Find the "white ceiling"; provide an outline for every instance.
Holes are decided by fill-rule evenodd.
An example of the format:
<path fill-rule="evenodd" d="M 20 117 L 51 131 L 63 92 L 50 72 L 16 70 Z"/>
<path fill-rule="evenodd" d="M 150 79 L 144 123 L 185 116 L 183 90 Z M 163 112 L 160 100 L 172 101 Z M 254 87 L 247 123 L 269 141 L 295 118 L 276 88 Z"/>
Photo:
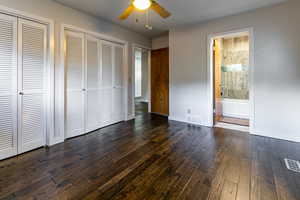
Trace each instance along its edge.
<path fill-rule="evenodd" d="M 151 11 L 150 14 L 150 23 L 153 27 L 153 30 L 147 30 L 144 28 L 146 16 L 145 13 L 137 13 L 131 16 L 126 21 L 121 21 L 117 18 L 129 4 L 130 0 L 53 0 L 70 7 L 77 9 L 95 16 L 122 26 L 149 37 L 155 37 L 167 31 L 171 27 L 172 27 L 206 21 L 216 18 L 235 14 L 251 10 L 262 7 L 268 6 L 285 1 L 287 0 L 157 0 L 160 4 L 172 13 L 171 17 L 165 20 L 161 18 L 155 13 Z M 137 24 L 135 20 L 137 18 L 140 20 Z"/>

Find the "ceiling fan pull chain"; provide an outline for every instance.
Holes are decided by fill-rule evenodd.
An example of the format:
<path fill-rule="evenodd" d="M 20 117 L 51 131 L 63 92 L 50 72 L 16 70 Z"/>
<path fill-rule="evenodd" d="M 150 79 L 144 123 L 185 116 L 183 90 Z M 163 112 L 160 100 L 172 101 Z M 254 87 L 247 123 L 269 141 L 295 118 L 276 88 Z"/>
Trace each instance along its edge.
<path fill-rule="evenodd" d="M 146 12 L 146 23 L 145 28 L 149 30 L 152 30 L 152 26 L 150 24 L 150 12 L 148 9 Z"/>
<path fill-rule="evenodd" d="M 147 10 L 146 13 L 146 24 L 149 24 L 149 10 Z"/>

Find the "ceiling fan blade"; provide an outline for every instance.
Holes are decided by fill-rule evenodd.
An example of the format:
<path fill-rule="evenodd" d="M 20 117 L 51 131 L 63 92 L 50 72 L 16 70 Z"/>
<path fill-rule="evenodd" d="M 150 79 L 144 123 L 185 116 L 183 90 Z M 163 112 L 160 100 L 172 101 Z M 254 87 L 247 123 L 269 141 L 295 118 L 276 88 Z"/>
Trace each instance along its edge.
<path fill-rule="evenodd" d="M 157 3 L 158 2 L 152 1 L 151 9 L 158 13 L 161 17 L 166 18 L 170 17 L 171 15 L 171 13 L 169 12 Z"/>
<path fill-rule="evenodd" d="M 132 5 L 128 6 L 128 7 L 119 17 L 120 20 L 124 20 L 128 18 L 129 16 L 134 10 L 135 9 L 133 5 Z"/>

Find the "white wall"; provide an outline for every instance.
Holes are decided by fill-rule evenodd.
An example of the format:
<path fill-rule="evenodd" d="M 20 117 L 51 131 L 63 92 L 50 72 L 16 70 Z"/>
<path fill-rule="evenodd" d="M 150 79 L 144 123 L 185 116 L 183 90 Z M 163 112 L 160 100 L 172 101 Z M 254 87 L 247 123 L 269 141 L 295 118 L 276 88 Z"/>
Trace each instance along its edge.
<path fill-rule="evenodd" d="M 148 78 L 148 51 L 144 50 L 142 52 L 142 98 L 141 96 L 142 100 L 143 101 L 148 102 L 149 100 L 149 95 Z"/>
<path fill-rule="evenodd" d="M 161 48 L 165 48 L 169 47 L 169 34 L 163 34 L 163 35 L 153 38 L 152 39 L 152 50 L 161 49 Z"/>
<path fill-rule="evenodd" d="M 109 35 L 129 42 L 128 52 L 129 56 L 128 62 L 129 66 L 129 85 L 132 84 L 132 76 L 131 78 L 132 70 L 132 62 L 131 55 L 132 57 L 131 44 L 133 43 L 151 47 L 151 40 L 141 35 L 123 28 L 117 25 L 112 24 L 70 8 L 64 6 L 51 0 L 1 0 L 0 5 L 4 6 L 38 16 L 47 18 L 55 20 L 55 59 L 56 83 L 58 83 L 60 62 L 60 43 L 59 45 L 60 37 L 60 29 L 62 23 L 68 24 L 82 28 L 91 31 Z M 128 108 L 132 107 L 132 87 L 128 87 L 128 91 L 129 98 L 128 103 Z M 55 117 L 57 121 L 62 112 L 57 108 L 58 102 L 56 97 L 56 104 Z M 132 115 L 131 110 L 129 108 L 129 115 Z M 59 134 L 57 128 L 55 134 Z M 56 91 L 58 91 L 58 87 L 56 84 Z"/>
<path fill-rule="evenodd" d="M 254 125 L 252 133 L 266 136 L 296 141 L 300 142 L 300 124 L 298 118 L 300 111 L 300 30 L 299 22 L 300 16 L 300 0 L 289 0 L 288 2 L 267 8 L 260 9 L 246 13 L 215 20 L 209 22 L 188 27 L 182 27 L 170 31 L 170 118 L 181 121 L 186 121 L 187 111 L 190 108 L 193 116 L 198 120 L 199 124 L 205 125 L 209 125 L 209 107 L 210 103 L 208 87 L 209 79 L 208 75 L 207 52 L 207 38 L 209 34 L 229 31 L 253 26 L 254 32 L 254 72 L 253 76 L 254 84 Z"/>
<path fill-rule="evenodd" d="M 135 98 L 138 98 L 142 96 L 142 51 L 139 49 L 135 49 L 134 57 L 135 61 L 134 65 L 135 69 L 135 83 Z"/>

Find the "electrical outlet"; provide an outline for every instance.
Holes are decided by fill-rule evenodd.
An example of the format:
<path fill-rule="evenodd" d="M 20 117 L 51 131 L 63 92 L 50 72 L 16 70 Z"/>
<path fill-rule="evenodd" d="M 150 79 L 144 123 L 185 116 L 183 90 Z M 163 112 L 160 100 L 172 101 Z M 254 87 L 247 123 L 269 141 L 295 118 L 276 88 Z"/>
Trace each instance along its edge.
<path fill-rule="evenodd" d="M 187 109 L 187 113 L 190 114 L 191 114 L 191 109 Z"/>

